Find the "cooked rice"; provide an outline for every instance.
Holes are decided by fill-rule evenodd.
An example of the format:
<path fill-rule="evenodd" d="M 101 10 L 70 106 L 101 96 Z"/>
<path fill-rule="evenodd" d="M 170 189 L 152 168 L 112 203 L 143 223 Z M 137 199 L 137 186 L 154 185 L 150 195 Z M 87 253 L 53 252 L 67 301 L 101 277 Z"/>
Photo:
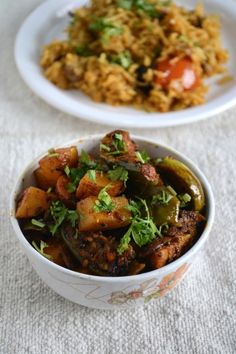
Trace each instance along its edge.
<path fill-rule="evenodd" d="M 97 102 L 105 102 L 112 105 L 131 105 L 149 111 L 159 111 L 164 112 L 198 105 L 204 103 L 207 89 L 202 80 L 196 89 L 184 90 L 180 80 L 173 80 L 168 87 L 163 87 L 155 81 L 162 76 L 163 72 L 157 71 L 157 63 L 169 58 L 174 58 L 173 61 L 186 56 L 191 59 L 198 76 L 204 78 L 209 77 L 224 71 L 223 65 L 228 59 L 228 52 L 222 49 L 220 35 L 220 22 L 217 16 L 204 14 L 203 6 L 197 5 L 194 12 L 163 0 L 92 0 L 90 7 L 83 7 L 75 11 L 67 31 L 68 35 L 68 41 L 56 41 L 45 47 L 41 59 L 41 65 L 48 80 L 63 89 L 77 89 L 81 90 Z M 127 9 L 127 5 L 133 4 L 133 8 Z M 144 4 L 144 11 L 140 5 Z"/>

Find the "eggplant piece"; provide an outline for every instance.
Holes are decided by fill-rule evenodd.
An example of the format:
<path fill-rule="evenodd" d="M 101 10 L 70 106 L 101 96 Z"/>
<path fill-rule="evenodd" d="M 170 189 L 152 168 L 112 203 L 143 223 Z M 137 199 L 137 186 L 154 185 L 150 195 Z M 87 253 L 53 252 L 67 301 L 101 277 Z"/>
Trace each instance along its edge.
<path fill-rule="evenodd" d="M 171 157 L 166 157 L 156 165 L 157 170 L 163 178 L 166 181 L 179 193 L 177 194 L 184 193 L 188 193 L 191 197 L 191 205 L 195 211 L 201 211 L 205 205 L 205 197 L 203 189 L 201 183 L 195 175 L 186 165 L 179 161 Z"/>
<path fill-rule="evenodd" d="M 142 198 L 147 198 L 151 197 L 155 195 L 160 191 L 160 187 L 164 186 L 159 174 L 155 170 L 155 169 L 152 165 L 148 164 L 140 165 L 142 164 L 126 164 L 126 168 L 129 173 L 129 177 L 127 183 L 127 192 L 130 197 L 136 196 Z"/>
<path fill-rule="evenodd" d="M 80 262 L 83 268 L 87 268 L 94 274 L 104 276 L 112 276 L 125 275 L 128 271 L 130 262 L 135 258 L 135 253 L 131 245 L 128 250 L 120 256 L 117 252 L 118 240 L 111 236 L 104 236 L 101 232 L 87 233 L 77 233 L 69 224 L 63 227 L 62 235 L 63 239 L 73 254 Z"/>
<path fill-rule="evenodd" d="M 162 267 L 178 258 L 183 254 L 191 247 L 197 236 L 200 232 L 204 224 L 205 219 L 202 215 L 197 212 L 184 210 L 180 213 L 180 217 L 178 225 L 170 227 L 167 233 L 164 237 L 156 239 L 148 245 L 140 250 L 139 257 L 145 261 L 147 261 L 149 266 L 153 269 L 161 268 Z"/>
<path fill-rule="evenodd" d="M 158 269 L 178 258 L 189 248 L 192 243 L 192 236 L 189 234 L 185 234 L 170 238 L 164 237 L 162 243 L 161 247 L 151 254 L 149 258 L 149 263 L 153 270 L 154 269 Z"/>

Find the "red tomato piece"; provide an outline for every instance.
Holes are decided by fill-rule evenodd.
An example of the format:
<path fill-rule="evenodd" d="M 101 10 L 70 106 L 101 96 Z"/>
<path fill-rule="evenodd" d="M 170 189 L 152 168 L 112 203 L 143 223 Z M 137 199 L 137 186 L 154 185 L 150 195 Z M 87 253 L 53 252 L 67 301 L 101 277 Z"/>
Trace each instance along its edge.
<path fill-rule="evenodd" d="M 172 80 L 179 80 L 182 85 L 184 90 L 193 90 L 200 85 L 200 78 L 197 74 L 193 63 L 191 59 L 187 57 L 178 59 L 175 62 L 172 58 L 171 60 L 167 59 L 162 61 L 157 64 L 157 70 L 164 73 L 162 77 L 157 77 L 156 82 L 164 88 L 168 87 Z"/>

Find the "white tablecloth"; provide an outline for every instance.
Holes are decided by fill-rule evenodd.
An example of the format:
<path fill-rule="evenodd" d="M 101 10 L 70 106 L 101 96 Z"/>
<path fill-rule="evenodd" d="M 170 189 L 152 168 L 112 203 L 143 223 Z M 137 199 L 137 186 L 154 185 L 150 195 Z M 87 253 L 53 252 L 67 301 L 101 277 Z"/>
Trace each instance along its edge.
<path fill-rule="evenodd" d="M 107 353 L 111 354 L 186 353 L 219 353 L 224 354 L 236 352 L 236 294 L 235 290 L 236 254 L 235 237 L 236 211 L 236 117 L 235 108 L 209 120 L 187 126 L 153 130 L 131 131 L 151 137 L 170 145 L 185 153 L 197 163 L 209 179 L 213 187 L 216 199 L 216 219 L 210 238 L 195 265 L 181 284 L 169 295 L 144 307 L 126 311 L 107 312 L 80 307 L 63 299 L 44 285 L 30 266 L 26 258 L 20 249 L 9 221 L 9 193 L 17 176 L 22 169 L 34 156 L 55 144 L 90 133 L 105 132 L 110 128 L 79 120 L 53 109 L 36 97 L 25 85 L 19 76 L 14 63 L 13 54 L 14 39 L 18 29 L 23 20 L 41 0 L 6 1 L 0 0 L 0 28 L 1 38 L 0 61 L 0 194 L 0 354 L 24 353 L 45 354 L 75 354 L 79 353 L 88 354 Z"/>

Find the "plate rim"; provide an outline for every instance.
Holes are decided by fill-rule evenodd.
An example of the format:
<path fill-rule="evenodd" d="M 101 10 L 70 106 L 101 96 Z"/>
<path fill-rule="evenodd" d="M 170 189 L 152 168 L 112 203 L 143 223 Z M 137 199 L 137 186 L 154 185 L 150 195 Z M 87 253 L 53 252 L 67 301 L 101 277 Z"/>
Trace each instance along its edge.
<path fill-rule="evenodd" d="M 76 105 L 70 104 L 74 102 L 74 97 L 64 95 L 64 91 L 52 84 L 39 72 L 34 72 L 33 74 L 25 69 L 25 63 L 21 60 L 28 54 L 21 51 L 23 41 L 25 37 L 25 32 L 28 32 L 28 27 L 33 18 L 43 9 L 51 6 L 52 3 L 57 4 L 59 10 L 63 3 L 68 4 L 68 0 L 62 0 L 58 1 L 52 0 L 47 0 L 34 9 L 25 19 L 17 33 L 14 48 L 14 52 L 15 62 L 21 77 L 28 87 L 39 97 L 48 104 L 58 110 L 83 120 L 109 126 L 116 126 L 130 128 L 158 128 L 174 126 L 193 123 L 213 116 L 219 114 L 232 107 L 236 104 L 236 84 L 226 92 L 221 95 L 202 105 L 178 111 L 163 113 L 151 113 L 137 110 L 137 119 L 135 116 L 135 108 L 130 107 L 134 110 L 132 113 L 127 113 L 116 111 L 116 107 L 109 106 L 109 110 L 104 110 L 102 105 L 91 100 L 91 105 L 80 102 L 79 97 Z M 227 7 L 234 5 L 232 9 L 236 21 L 236 5 L 234 0 L 227 0 Z M 38 84 L 37 78 L 41 80 L 42 86 Z M 31 60 L 31 64 L 36 67 L 35 61 Z M 218 4 L 219 0 L 210 0 Z M 35 73 L 38 75 L 35 80 Z M 39 63 L 37 69 L 40 69 Z M 114 108 L 113 113 L 111 110 Z M 133 115 L 132 119 L 129 118 Z"/>

